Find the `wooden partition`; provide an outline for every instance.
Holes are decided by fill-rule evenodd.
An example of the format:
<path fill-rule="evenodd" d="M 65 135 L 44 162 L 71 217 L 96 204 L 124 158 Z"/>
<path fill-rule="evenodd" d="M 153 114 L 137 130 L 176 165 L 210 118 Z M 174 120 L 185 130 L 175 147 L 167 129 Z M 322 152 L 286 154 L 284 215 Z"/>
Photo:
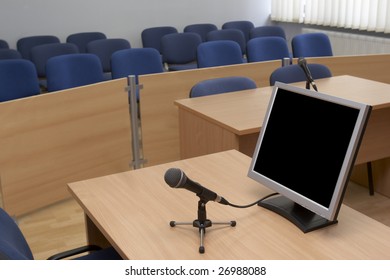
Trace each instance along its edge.
<path fill-rule="evenodd" d="M 67 183 L 127 170 L 132 159 L 129 113 L 127 93 L 124 89 L 127 83 L 126 78 L 52 93 L 43 94 L 38 96 L 0 103 L 0 117 L 1 121 L 0 130 L 0 164 L 1 188 L 3 207 L 12 215 L 20 215 L 50 204 L 68 197 Z"/>
<path fill-rule="evenodd" d="M 270 61 L 268 62 L 250 63 L 218 67 L 206 68 L 141 76 L 139 80 L 143 87 L 140 94 L 140 102 L 144 157 L 147 161 L 146 165 L 152 165 L 169 162 L 180 159 L 178 109 L 174 105 L 174 101 L 180 99 L 187 98 L 193 85 L 200 81 L 213 78 L 232 76 L 245 76 L 253 79 L 259 87 L 269 86 L 269 76 L 272 71 L 281 66 L 281 61 Z"/>

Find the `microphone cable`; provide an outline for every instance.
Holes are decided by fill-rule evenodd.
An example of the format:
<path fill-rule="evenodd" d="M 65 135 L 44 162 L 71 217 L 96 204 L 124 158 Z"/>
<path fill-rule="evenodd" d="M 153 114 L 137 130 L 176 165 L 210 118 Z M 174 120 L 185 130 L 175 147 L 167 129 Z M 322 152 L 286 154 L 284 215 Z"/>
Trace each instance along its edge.
<path fill-rule="evenodd" d="M 272 193 L 268 195 L 267 195 L 260 199 L 250 204 L 246 205 L 239 205 L 233 204 L 227 201 L 227 204 L 226 205 L 237 208 L 248 208 L 255 205 L 264 200 L 268 198 L 279 194 L 280 193 Z"/>

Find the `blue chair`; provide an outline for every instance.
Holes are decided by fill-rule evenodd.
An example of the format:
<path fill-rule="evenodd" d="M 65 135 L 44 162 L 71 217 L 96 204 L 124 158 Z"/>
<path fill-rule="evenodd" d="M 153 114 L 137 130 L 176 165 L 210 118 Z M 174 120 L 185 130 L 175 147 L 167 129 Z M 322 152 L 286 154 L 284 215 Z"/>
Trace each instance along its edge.
<path fill-rule="evenodd" d="M 284 39 L 286 39 L 286 35 L 284 30 L 282 27 L 275 25 L 271 25 L 267 26 L 261 26 L 253 28 L 250 33 L 250 39 L 256 38 L 259 37 L 263 37 L 272 36 L 281 37 Z"/>
<path fill-rule="evenodd" d="M 229 77 L 225 77 L 206 80 L 199 82 L 191 88 L 189 96 L 191 98 L 204 96 L 225 93 L 229 92 L 238 91 L 257 88 L 256 83 L 251 79 L 247 77 L 237 76 L 233 76 Z"/>
<path fill-rule="evenodd" d="M 34 258 L 33 254 L 22 232 L 16 223 L 4 209 L 0 208 L 0 260 L 33 260 Z M 119 254 L 111 247 L 103 249 L 95 245 L 88 245 L 77 248 L 56 254 L 47 259 L 56 260 L 72 257 L 76 260 L 122 260 Z M 89 253 L 77 258 L 76 256 L 83 253 Z"/>
<path fill-rule="evenodd" d="M 250 38 L 250 34 L 251 30 L 255 27 L 253 23 L 250 21 L 244 20 L 240 20 L 238 21 L 232 21 L 226 22 L 222 25 L 222 29 L 238 29 L 242 31 L 245 37 L 245 41 L 247 42 Z"/>
<path fill-rule="evenodd" d="M 119 50 L 128 49 L 132 48 L 128 40 L 120 38 L 109 38 L 107 39 L 101 39 L 92 41 L 87 44 L 87 53 L 94 54 L 99 57 L 102 64 L 103 70 L 105 74 L 105 79 L 112 79 L 111 72 L 111 57 L 113 53 Z"/>
<path fill-rule="evenodd" d="M 209 41 L 224 40 L 228 40 L 235 41 L 239 45 L 241 50 L 242 56 L 244 56 L 246 52 L 246 40 L 243 32 L 237 29 L 224 29 L 222 30 L 217 30 L 209 32 L 206 37 L 208 42 Z"/>
<path fill-rule="evenodd" d="M 217 26 L 215 24 L 207 23 L 201 23 L 197 24 L 191 24 L 184 27 L 183 31 L 186 32 L 192 32 L 196 33 L 200 35 L 202 39 L 202 42 L 205 42 L 207 37 L 207 34 L 211 31 L 218 30 Z"/>
<path fill-rule="evenodd" d="M 6 48 L 2 49 L 0 48 L 0 59 L 20 59 L 22 58 L 21 53 L 14 49 L 8 49 Z"/>
<path fill-rule="evenodd" d="M 101 32 L 80 32 L 78 33 L 74 33 L 67 36 L 66 41 L 67 43 L 71 43 L 75 44 L 78 48 L 80 53 L 86 53 L 87 51 L 86 47 L 88 43 L 94 40 L 102 39 L 106 39 L 107 38 L 105 34 Z"/>
<path fill-rule="evenodd" d="M 300 57 L 316 57 L 329 56 L 333 56 L 332 46 L 328 36 L 323 33 L 304 33 L 306 34 L 301 34 L 294 36 L 291 42 L 293 57 L 299 58 Z"/>
<path fill-rule="evenodd" d="M 291 83 L 303 81 L 306 81 L 306 76 L 304 72 L 301 67 L 297 64 L 292 64 L 294 65 L 289 65 L 278 68 L 271 73 L 270 78 L 270 84 L 272 87 L 275 83 L 277 81 L 285 83 Z M 313 79 L 327 78 L 333 76 L 330 70 L 327 66 L 320 64 L 308 63 L 307 65 L 312 75 Z"/>
<path fill-rule="evenodd" d="M 290 57 L 287 41 L 281 37 L 257 37 L 259 38 L 254 38 L 248 41 L 247 46 L 247 62 L 258 62 L 262 61 L 282 59 Z"/>
<path fill-rule="evenodd" d="M 162 37 L 161 42 L 161 48 L 163 60 L 167 70 L 172 71 L 194 69 L 198 67 L 196 62 L 197 52 L 197 48 L 202 41 L 201 37 L 197 33 L 187 32 L 185 33 L 178 33 L 168 34 Z"/>
<path fill-rule="evenodd" d="M 141 38 L 143 47 L 148 48 L 154 48 L 159 51 L 160 55 L 162 53 L 161 44 L 161 38 L 166 35 L 169 34 L 174 33 L 178 33 L 178 31 L 175 27 L 169 26 L 160 26 L 156 27 L 153 27 L 144 29 L 141 33 Z"/>
<path fill-rule="evenodd" d="M 31 60 L 31 49 L 36 46 L 39 45 L 53 43 L 60 43 L 60 41 L 58 37 L 50 35 L 38 35 L 36 36 L 23 37 L 17 41 L 17 50 L 21 53 L 22 57 L 22 58 Z"/>
<path fill-rule="evenodd" d="M 35 66 L 31 61 L 23 59 L 6 59 L 4 60 L 0 60 L 0 102 L 37 95 L 40 91 L 39 82 Z"/>
<path fill-rule="evenodd" d="M 197 52 L 197 60 L 199 68 L 219 66 L 230 65 L 235 64 L 239 64 L 243 63 L 242 51 L 238 43 L 230 40 L 219 40 L 217 41 L 210 41 L 201 43 L 198 47 Z"/>
<path fill-rule="evenodd" d="M 156 49 L 152 48 L 133 48 L 129 49 L 116 51 L 112 56 L 111 61 L 112 67 L 112 78 L 115 79 L 126 77 L 130 75 L 134 75 L 136 79 L 136 83 L 138 84 L 138 76 L 140 75 L 158 73 L 164 72 L 163 66 L 160 53 Z M 139 100 L 139 90 L 136 91 L 137 100 Z"/>
<path fill-rule="evenodd" d="M 52 57 L 47 61 L 46 68 L 47 88 L 49 92 L 87 85 L 104 81 L 103 71 L 101 61 L 95 54 L 78 53 L 76 54 L 69 54 Z"/>
<path fill-rule="evenodd" d="M 31 49 L 31 60 L 36 67 L 39 78 L 44 79 L 46 76 L 46 63 L 49 58 L 60 55 L 78 53 L 79 51 L 76 45 L 69 43 L 52 43 L 46 44 L 36 46 Z"/>
<path fill-rule="evenodd" d="M 9 49 L 9 45 L 8 42 L 2 39 L 0 39 L 0 49 Z"/>

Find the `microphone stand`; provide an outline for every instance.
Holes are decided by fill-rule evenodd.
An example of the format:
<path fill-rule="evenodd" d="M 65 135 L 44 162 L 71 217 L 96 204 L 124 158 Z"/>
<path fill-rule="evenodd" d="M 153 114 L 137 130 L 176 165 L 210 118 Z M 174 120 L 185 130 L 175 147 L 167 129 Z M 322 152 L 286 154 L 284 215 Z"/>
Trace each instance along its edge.
<path fill-rule="evenodd" d="M 200 240 L 199 253 L 203 254 L 205 252 L 204 243 L 204 238 L 206 231 L 206 227 L 211 227 L 213 223 L 211 220 L 207 219 L 206 208 L 206 204 L 208 200 L 201 197 L 200 198 L 198 202 L 198 208 L 197 215 L 198 213 L 198 218 L 192 222 L 182 222 L 170 221 L 170 225 L 171 227 L 175 227 L 177 225 L 191 225 L 199 229 Z M 227 225 L 234 227 L 236 226 L 236 221 L 231 221 L 229 222 L 214 222 L 214 224 Z"/>

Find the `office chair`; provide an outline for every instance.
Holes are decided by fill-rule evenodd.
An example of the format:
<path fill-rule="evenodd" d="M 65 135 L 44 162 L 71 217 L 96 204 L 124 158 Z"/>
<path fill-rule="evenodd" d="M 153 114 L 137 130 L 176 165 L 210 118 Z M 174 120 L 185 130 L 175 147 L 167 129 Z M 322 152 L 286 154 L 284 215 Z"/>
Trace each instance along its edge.
<path fill-rule="evenodd" d="M 288 47 L 287 41 L 281 37 L 260 37 L 254 38 L 249 40 L 247 44 L 247 62 L 258 62 L 262 61 L 282 59 L 286 58 L 290 58 L 290 53 Z"/>
<path fill-rule="evenodd" d="M 78 33 L 74 33 L 67 36 L 66 41 L 67 43 L 71 43 L 75 44 L 78 48 L 80 53 L 86 53 L 87 51 L 86 47 L 88 43 L 94 40 L 102 39 L 106 39 L 107 38 L 105 34 L 101 32 L 80 32 Z"/>
<path fill-rule="evenodd" d="M 226 22 L 222 25 L 222 29 L 238 29 L 242 31 L 244 35 L 246 43 L 250 38 L 250 34 L 251 30 L 255 27 L 253 23 L 251 21 L 241 20 L 239 21 L 232 21 Z"/>
<path fill-rule="evenodd" d="M 332 47 L 329 38 L 326 34 L 322 33 L 304 33 L 306 34 L 301 34 L 294 36 L 291 42 L 293 57 L 299 58 L 300 57 L 311 57 L 332 56 L 333 54 Z"/>
<path fill-rule="evenodd" d="M 0 39 L 0 49 L 9 49 L 9 45 L 8 42 L 2 39 Z"/>
<path fill-rule="evenodd" d="M 55 56 L 66 54 L 73 54 L 79 52 L 77 46 L 71 43 L 51 43 L 49 44 L 45 44 L 36 46 L 31 49 L 31 61 L 35 64 L 39 78 L 44 79 L 46 76 L 46 64 L 48 59 Z"/>
<path fill-rule="evenodd" d="M 49 92 L 61 90 L 95 83 L 104 81 L 104 78 L 102 66 L 100 59 L 94 54 L 80 53 L 69 54 L 52 57 L 47 61 L 46 68 L 47 88 Z"/>
<path fill-rule="evenodd" d="M 246 41 L 244 33 L 240 30 L 236 29 L 224 29 L 220 30 L 215 30 L 208 33 L 205 40 L 209 41 L 224 40 L 228 40 L 235 41 L 240 47 L 242 55 L 243 57 L 246 53 Z"/>
<path fill-rule="evenodd" d="M 197 24 L 191 24 L 184 27 L 183 32 L 192 32 L 196 33 L 200 35 L 202 39 L 202 42 L 205 42 L 207 37 L 207 34 L 211 31 L 217 30 L 218 29 L 216 25 L 215 24 L 207 23 L 201 23 Z"/>
<path fill-rule="evenodd" d="M 257 88 L 256 83 L 251 79 L 246 77 L 238 76 L 233 76 L 229 77 L 225 77 L 206 80 L 199 82 L 191 88 L 189 96 L 191 98 L 204 96 L 225 93 L 229 92 L 238 91 Z"/>
<path fill-rule="evenodd" d="M 273 86 L 277 80 L 284 83 L 291 83 L 303 81 L 306 81 L 306 76 L 304 72 L 301 67 L 297 64 L 292 64 L 294 65 L 289 65 L 278 68 L 271 73 L 270 78 L 270 85 Z M 333 76 L 330 70 L 327 66 L 320 64 L 311 64 L 307 64 L 307 65 L 312 75 L 313 79 L 327 78 Z"/>
<path fill-rule="evenodd" d="M 286 39 L 286 35 L 284 30 L 282 27 L 274 25 L 271 25 L 267 26 L 261 26 L 253 28 L 250 32 L 250 39 L 256 38 L 259 37 L 263 37 L 272 36 L 281 37 L 284 39 Z"/>
<path fill-rule="evenodd" d="M 141 33 L 141 38 L 143 47 L 148 48 L 154 48 L 159 51 L 160 55 L 162 53 L 161 46 L 161 38 L 165 35 L 173 33 L 178 33 L 178 31 L 175 27 L 169 26 L 159 26 L 157 27 L 153 27 L 144 29 Z"/>
<path fill-rule="evenodd" d="M 238 43 L 234 41 L 228 40 L 221 40 L 217 41 L 210 41 L 201 43 L 198 47 L 197 52 L 197 59 L 199 68 L 219 66 L 229 65 L 236 64 L 240 64 L 244 62 L 241 49 Z"/>
<path fill-rule="evenodd" d="M 197 53 L 197 48 L 202 41 L 200 35 L 196 33 L 184 32 L 186 33 L 175 33 L 164 35 L 161 39 L 161 48 L 163 60 L 167 70 L 172 71 L 185 70 L 190 69 L 194 69 L 198 67 L 196 61 Z"/>
<path fill-rule="evenodd" d="M 92 41 L 88 43 L 86 49 L 87 49 L 87 53 L 94 54 L 99 57 L 102 64 L 103 71 L 107 80 L 112 78 L 111 73 L 111 57 L 113 53 L 119 50 L 128 49 L 132 48 L 128 40 L 120 38 L 109 38 L 107 39 L 101 39 Z"/>
<path fill-rule="evenodd" d="M 23 59 L 6 59 L 4 60 L 0 60 L 0 102 L 37 95 L 40 91 L 39 82 L 35 66 L 31 61 Z"/>
<path fill-rule="evenodd" d="M 22 57 L 22 58 L 31 60 L 31 49 L 36 46 L 39 45 L 53 43 L 60 43 L 60 41 L 58 37 L 50 35 L 38 35 L 36 36 L 23 37 L 17 41 L 17 50 L 21 53 Z"/>
<path fill-rule="evenodd" d="M 22 232 L 16 223 L 4 209 L 0 208 L 0 260 L 33 260 L 34 258 L 31 250 Z M 111 247 L 103 249 L 95 245 L 87 245 L 64 252 L 56 254 L 48 258 L 51 260 L 58 260 L 71 257 L 75 257 L 83 253 L 90 253 L 88 254 L 74 259 L 77 260 L 120 260 L 122 259 L 116 251 Z"/>
<path fill-rule="evenodd" d="M 112 77 L 114 79 L 126 77 L 130 75 L 135 75 L 137 85 L 138 83 L 138 75 L 158 73 L 164 72 L 163 66 L 160 53 L 156 49 L 152 48 L 130 48 L 132 49 L 121 50 L 114 52 L 111 59 Z M 137 87 L 137 100 L 139 100 L 139 91 Z"/>
<path fill-rule="evenodd" d="M 5 49 L 1 49 L 0 47 L 0 59 L 20 59 L 22 58 L 21 54 L 17 50 L 4 48 Z"/>

